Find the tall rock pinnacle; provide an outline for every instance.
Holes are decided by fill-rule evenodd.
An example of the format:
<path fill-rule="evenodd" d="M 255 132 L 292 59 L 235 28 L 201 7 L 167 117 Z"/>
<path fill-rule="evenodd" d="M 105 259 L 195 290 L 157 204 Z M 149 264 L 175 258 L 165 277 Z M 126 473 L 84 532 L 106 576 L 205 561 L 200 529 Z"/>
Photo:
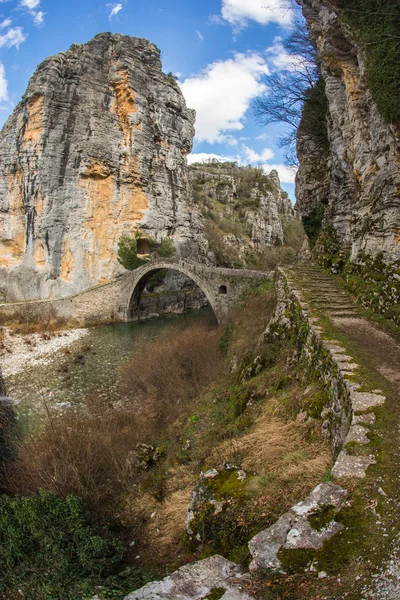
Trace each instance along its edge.
<path fill-rule="evenodd" d="M 194 246 L 199 232 L 196 215 L 191 206 L 186 158 L 191 149 L 194 130 L 194 112 L 187 109 L 178 85 L 161 71 L 160 51 L 147 40 L 103 32 L 85 45 L 73 45 L 68 51 L 46 59 L 32 76 L 27 91 L 0 133 L 0 286 L 10 300 L 66 296 L 111 279 L 122 270 L 116 258 L 118 240 L 122 233 L 132 234 L 139 229 L 160 240 L 167 235 L 172 235 L 177 248 Z"/>

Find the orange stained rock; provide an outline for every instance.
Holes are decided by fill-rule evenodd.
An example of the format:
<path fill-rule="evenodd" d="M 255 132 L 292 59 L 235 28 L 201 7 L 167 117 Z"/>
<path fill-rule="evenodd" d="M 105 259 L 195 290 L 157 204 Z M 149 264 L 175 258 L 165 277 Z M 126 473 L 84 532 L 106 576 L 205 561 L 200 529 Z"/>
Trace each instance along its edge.
<path fill-rule="evenodd" d="M 41 216 L 43 208 L 43 201 L 41 196 L 39 192 L 37 195 L 36 204 L 35 209 L 36 207 L 36 214 L 37 216 Z"/>
<path fill-rule="evenodd" d="M 135 229 L 135 224 L 143 220 L 143 212 L 148 206 L 147 196 L 140 184 L 140 167 L 138 159 L 131 157 L 121 164 L 120 171 L 120 184 L 118 189 L 115 179 L 106 165 L 100 162 L 92 162 L 87 168 L 80 181 L 80 185 L 85 191 L 87 196 L 86 213 L 84 217 L 86 248 L 89 254 L 85 253 L 84 262 L 87 266 L 92 280 L 98 283 L 108 282 L 113 275 L 113 270 L 117 262 L 117 243 L 123 231 Z"/>
<path fill-rule="evenodd" d="M 47 252 L 46 248 L 44 244 L 41 240 L 37 239 L 36 241 L 35 239 L 35 252 L 34 250 L 35 262 L 38 268 L 43 268 L 47 266 Z"/>
<path fill-rule="evenodd" d="M 20 265 L 22 261 L 25 251 L 25 246 L 26 216 L 23 199 L 22 188 L 22 172 L 17 170 L 17 173 L 8 175 L 7 180 L 7 189 L 8 211 L 0 222 L 0 265 L 8 268 L 12 268 Z"/>
<path fill-rule="evenodd" d="M 26 142 L 32 141 L 35 145 L 39 144 L 42 132 L 43 118 L 43 96 L 39 95 L 35 95 L 28 101 L 27 108 L 28 117 L 25 130 L 24 132 L 23 141 Z"/>
<path fill-rule="evenodd" d="M 129 83 L 129 76 L 127 70 L 118 71 L 116 80 L 112 84 L 115 94 L 111 106 L 111 111 L 117 115 L 119 127 L 123 135 L 123 145 L 130 145 L 132 141 L 132 124 L 130 118 L 129 118 L 131 114 L 138 112 L 135 100 L 136 95 Z M 137 130 L 141 131 L 141 123 L 135 126 Z"/>
<path fill-rule="evenodd" d="M 62 255 L 61 262 L 61 278 L 66 281 L 70 281 L 72 272 L 74 267 L 74 259 L 72 251 L 71 253 L 70 238 L 68 232 L 64 239 Z"/>

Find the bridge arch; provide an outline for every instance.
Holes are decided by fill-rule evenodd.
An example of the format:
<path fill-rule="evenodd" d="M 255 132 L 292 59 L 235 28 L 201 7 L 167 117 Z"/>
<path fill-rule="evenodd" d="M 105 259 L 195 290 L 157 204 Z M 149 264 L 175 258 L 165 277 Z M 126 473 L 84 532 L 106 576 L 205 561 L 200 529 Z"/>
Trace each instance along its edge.
<path fill-rule="evenodd" d="M 140 267 L 133 272 L 133 280 L 131 281 L 126 314 L 126 320 L 129 321 L 133 320 L 133 312 L 138 303 L 141 294 L 149 278 L 156 272 L 164 269 L 177 271 L 183 274 L 189 278 L 199 287 L 206 297 L 219 323 L 223 321 L 226 315 L 227 307 L 221 305 L 221 301 L 218 294 L 209 283 L 206 278 L 202 277 L 182 261 L 171 262 L 165 261 L 154 261 Z"/>

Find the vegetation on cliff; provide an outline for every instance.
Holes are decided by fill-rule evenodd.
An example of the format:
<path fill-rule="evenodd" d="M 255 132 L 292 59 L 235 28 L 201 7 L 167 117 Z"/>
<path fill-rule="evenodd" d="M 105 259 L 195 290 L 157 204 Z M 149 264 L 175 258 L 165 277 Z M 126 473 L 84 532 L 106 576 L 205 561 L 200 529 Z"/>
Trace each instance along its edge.
<path fill-rule="evenodd" d="M 342 12 L 344 21 L 363 48 L 366 58 L 366 74 L 369 87 L 380 112 L 387 122 L 400 123 L 400 106 L 398 101 L 400 94 L 400 45 L 399 41 L 400 21 L 400 4 L 391 0 L 337 0 Z"/>
<path fill-rule="evenodd" d="M 234 162 L 220 162 L 213 160 L 206 163 L 198 163 L 191 165 L 190 171 L 194 200 L 204 217 L 204 226 L 209 248 L 214 255 L 219 266 L 238 268 L 243 267 L 270 270 L 278 264 L 292 263 L 304 240 L 304 233 L 300 221 L 296 216 L 286 192 L 281 189 L 278 176 L 274 171 L 267 175 L 263 168 L 250 166 L 242 167 Z"/>

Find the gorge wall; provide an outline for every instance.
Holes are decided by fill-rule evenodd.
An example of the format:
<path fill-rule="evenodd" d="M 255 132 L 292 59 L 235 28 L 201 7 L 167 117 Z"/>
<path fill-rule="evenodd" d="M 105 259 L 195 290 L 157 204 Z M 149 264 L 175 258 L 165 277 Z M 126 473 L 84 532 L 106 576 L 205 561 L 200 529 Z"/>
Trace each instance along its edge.
<path fill-rule="evenodd" d="M 367 69 L 368 58 L 360 41 L 360 32 L 349 26 L 349 21 L 344 13 L 346 4 L 338 0 L 297 0 L 303 10 L 311 36 L 317 46 L 327 101 L 327 111 L 326 120 L 329 148 L 321 152 L 313 139 L 302 136 L 301 125 L 298 134 L 298 156 L 300 163 L 296 185 L 297 205 L 303 217 L 310 218 L 317 224 L 323 219 L 323 226 L 333 234 L 339 246 L 353 262 L 365 260 L 365 256 L 374 258 L 379 254 L 385 263 L 398 268 L 400 259 L 400 184 L 399 125 L 384 119 L 375 101 L 368 82 Z M 358 13 L 352 2 L 353 14 L 366 19 L 374 19 L 373 10 L 369 16 L 364 11 L 372 10 L 369 6 L 357 3 Z M 393 20 L 398 9 L 394 4 L 388 3 Z M 382 43 L 382 32 L 377 29 L 376 42 Z"/>
<path fill-rule="evenodd" d="M 5 125 L 0 135 L 0 292 L 7 301 L 67 296 L 112 279 L 124 270 L 117 261 L 117 244 L 122 233 L 133 235 L 138 231 L 159 241 L 171 235 L 179 255 L 195 252 L 198 260 L 205 251 L 198 214 L 191 204 L 186 157 L 191 149 L 194 132 L 194 111 L 189 110 L 175 81 L 161 71 L 160 51 L 147 40 L 103 33 L 84 45 L 73 45 L 68 51 L 46 59 L 35 71 L 23 98 Z"/>
<path fill-rule="evenodd" d="M 299 229 L 298 234 L 300 246 L 302 231 L 297 212 L 293 208 L 287 193 L 282 189 L 277 171 L 273 170 L 268 174 L 260 167 L 242 167 L 233 162 L 220 162 L 213 160 L 206 163 L 195 163 L 190 166 L 190 179 L 193 189 L 194 202 L 205 219 L 205 236 L 218 264 L 227 267 L 249 265 L 258 253 L 262 253 L 267 247 L 289 245 L 292 241 L 286 233 L 291 226 Z"/>

